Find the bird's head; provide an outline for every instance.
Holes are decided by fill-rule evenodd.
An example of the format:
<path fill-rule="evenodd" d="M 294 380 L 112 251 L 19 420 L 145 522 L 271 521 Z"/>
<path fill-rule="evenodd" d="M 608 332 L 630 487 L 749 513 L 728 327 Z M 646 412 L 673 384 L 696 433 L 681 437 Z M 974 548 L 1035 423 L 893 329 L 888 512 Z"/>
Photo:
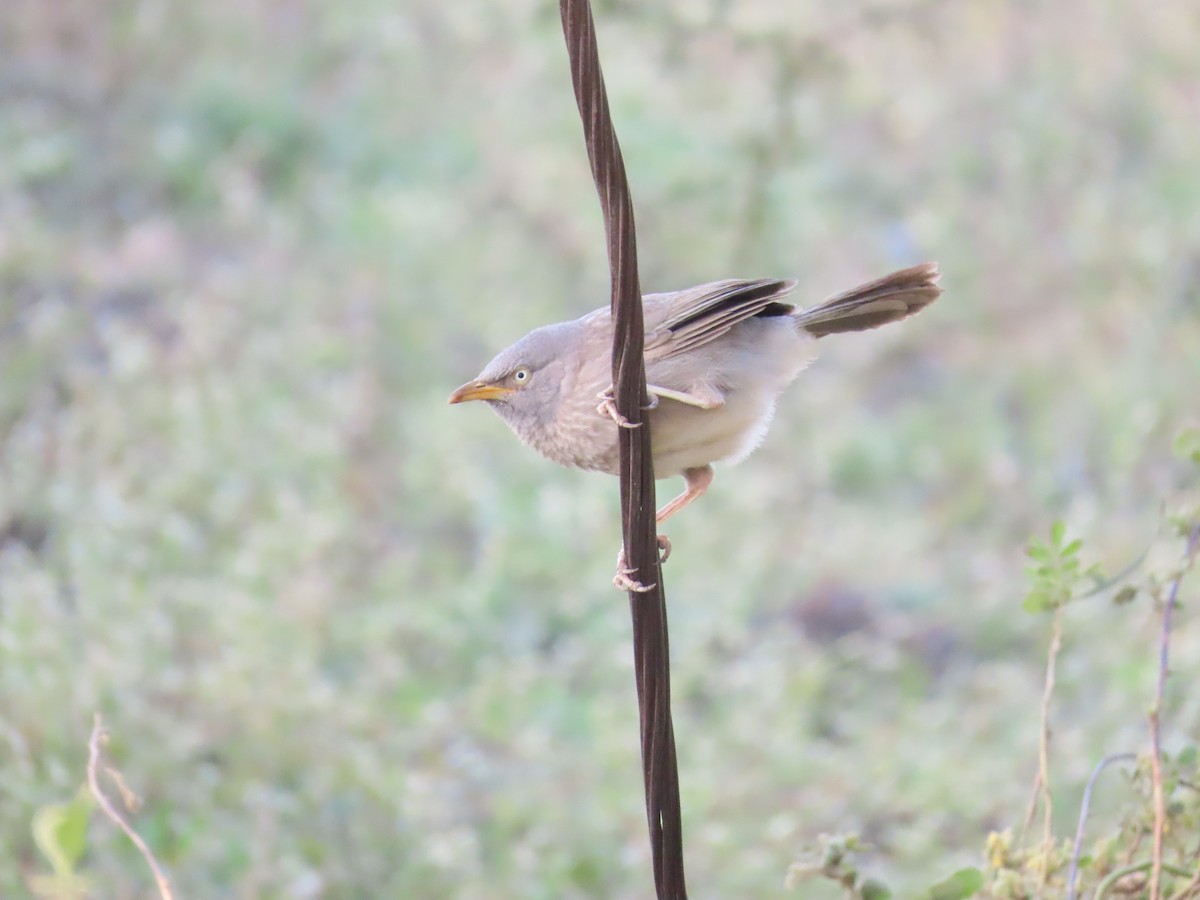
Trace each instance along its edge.
<path fill-rule="evenodd" d="M 577 345 L 577 322 L 546 326 L 535 330 L 497 355 L 476 378 L 455 390 L 448 401 L 453 404 L 477 400 L 485 401 L 523 437 L 532 428 L 543 427 L 553 421 L 558 409 L 567 364 Z"/>

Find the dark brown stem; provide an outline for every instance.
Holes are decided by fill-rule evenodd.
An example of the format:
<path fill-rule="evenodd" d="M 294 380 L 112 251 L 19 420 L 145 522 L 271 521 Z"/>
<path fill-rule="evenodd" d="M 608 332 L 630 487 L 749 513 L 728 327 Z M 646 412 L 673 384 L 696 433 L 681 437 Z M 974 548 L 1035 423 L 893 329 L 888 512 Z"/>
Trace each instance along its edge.
<path fill-rule="evenodd" d="M 635 672 L 640 714 L 644 787 L 657 897 L 686 898 L 683 863 L 677 763 L 670 707 L 669 652 L 665 597 L 657 544 L 650 428 L 642 410 L 648 405 L 643 355 L 644 327 L 638 274 L 633 209 L 621 153 L 611 119 L 597 48 L 594 23 L 588 0 L 559 0 L 574 89 L 591 166 L 604 217 L 612 284 L 611 310 L 613 325 L 612 371 L 616 411 L 635 427 L 618 428 L 623 545 L 633 582 L 654 586 L 647 592 L 630 591 Z"/>

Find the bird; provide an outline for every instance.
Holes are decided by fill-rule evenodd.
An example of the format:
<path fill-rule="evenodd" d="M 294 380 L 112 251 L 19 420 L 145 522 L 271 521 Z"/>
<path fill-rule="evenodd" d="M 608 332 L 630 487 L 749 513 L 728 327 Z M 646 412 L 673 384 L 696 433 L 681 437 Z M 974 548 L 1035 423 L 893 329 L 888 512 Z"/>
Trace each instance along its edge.
<path fill-rule="evenodd" d="M 772 421 L 778 398 L 815 357 L 815 341 L 832 334 L 861 331 L 908 318 L 940 297 L 938 264 L 930 262 L 896 271 L 804 309 L 787 301 L 799 282 L 795 279 L 726 279 L 678 291 L 643 295 L 644 349 L 652 462 L 656 479 L 682 475 L 685 489 L 655 513 L 659 525 L 706 493 L 714 478 L 713 463 L 740 463 L 761 444 Z M 613 403 L 611 365 L 612 321 L 609 307 L 601 307 L 575 320 L 539 327 L 496 355 L 480 373 L 451 394 L 449 404 L 483 400 L 504 420 L 520 440 L 553 463 L 617 475 L 620 418 Z M 660 536 L 664 559 L 671 543 Z"/>

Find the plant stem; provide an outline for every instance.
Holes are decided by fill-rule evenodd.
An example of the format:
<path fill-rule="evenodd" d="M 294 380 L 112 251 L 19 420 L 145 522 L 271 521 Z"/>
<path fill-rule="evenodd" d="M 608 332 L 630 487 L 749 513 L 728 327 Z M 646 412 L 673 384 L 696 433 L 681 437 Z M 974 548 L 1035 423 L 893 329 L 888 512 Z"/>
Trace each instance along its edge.
<path fill-rule="evenodd" d="M 99 781 L 99 769 L 101 757 L 101 746 L 107 739 L 107 733 L 104 729 L 100 714 L 95 712 L 93 728 L 89 742 L 89 756 L 87 766 L 87 778 L 90 791 L 106 817 L 110 819 L 130 839 L 151 869 L 161 900 L 172 900 L 173 895 L 167 878 L 152 851 L 144 840 L 118 811 L 101 788 Z M 121 784 L 123 796 L 127 789 Z"/>
<path fill-rule="evenodd" d="M 1103 900 L 1114 886 L 1123 878 L 1138 872 L 1144 872 L 1153 868 L 1154 862 L 1150 860 L 1116 869 L 1098 884 L 1094 900 Z M 1162 870 L 1180 877 L 1190 877 L 1194 874 L 1186 869 L 1170 864 L 1163 864 Z"/>
<path fill-rule="evenodd" d="M 1049 777 L 1050 707 L 1056 680 L 1056 661 L 1062 646 L 1062 628 L 1063 606 L 1054 609 L 1051 642 L 1048 650 L 1045 683 L 1041 707 L 1038 772 L 1025 823 L 1026 832 L 1034 817 L 1040 797 L 1044 809 L 1042 885 L 1046 885 L 1050 872 L 1050 857 L 1053 843 L 1052 824 L 1052 800 Z"/>
<path fill-rule="evenodd" d="M 1183 577 L 1194 563 L 1200 539 L 1200 521 L 1192 526 L 1186 547 L 1183 563 L 1172 581 L 1163 611 L 1159 645 L 1159 668 L 1154 702 L 1149 714 L 1153 799 L 1155 819 L 1154 823 L 1151 876 L 1150 881 L 1150 900 L 1161 900 L 1161 875 L 1164 867 L 1163 858 L 1166 817 L 1166 804 L 1163 783 L 1161 740 L 1161 711 L 1164 700 L 1165 685 L 1168 674 L 1169 647 L 1172 613 L 1177 603 L 1178 590 Z"/>
<path fill-rule="evenodd" d="M 1082 799 L 1070 866 L 1068 880 L 1068 891 L 1067 900 L 1075 900 L 1076 894 L 1076 885 L 1080 857 L 1086 821 L 1089 813 L 1091 797 L 1098 778 L 1107 767 L 1115 762 L 1136 760 L 1136 755 L 1132 753 L 1118 753 L 1106 756 L 1097 764 L 1088 781 Z"/>

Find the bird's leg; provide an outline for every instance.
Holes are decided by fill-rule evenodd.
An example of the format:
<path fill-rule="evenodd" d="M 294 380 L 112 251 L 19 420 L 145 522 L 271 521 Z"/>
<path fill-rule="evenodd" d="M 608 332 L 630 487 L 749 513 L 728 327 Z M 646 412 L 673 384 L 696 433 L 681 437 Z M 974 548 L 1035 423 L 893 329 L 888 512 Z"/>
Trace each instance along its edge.
<path fill-rule="evenodd" d="M 705 410 L 720 409 L 725 403 L 724 393 L 714 386 L 698 382 L 685 392 L 650 384 L 646 387 L 650 403 L 642 408 L 647 411 L 657 408 L 661 399 L 670 399 L 686 405 Z M 597 407 L 597 412 L 612 418 L 619 426 L 630 429 L 640 427 L 640 423 L 632 423 L 617 411 L 612 386 L 596 396 L 602 401 Z"/>
<path fill-rule="evenodd" d="M 714 472 L 710 464 L 705 466 L 685 469 L 682 474 L 685 479 L 685 490 L 659 510 L 656 515 L 656 523 L 660 524 L 698 498 L 703 495 L 713 480 Z M 668 554 L 670 545 L 668 540 L 667 545 Z"/>
<path fill-rule="evenodd" d="M 710 465 L 685 469 L 682 474 L 685 479 L 685 490 L 656 513 L 656 525 L 661 523 L 696 499 L 703 495 L 713 480 L 714 472 Z M 656 584 L 644 585 L 631 578 L 635 570 L 628 566 L 623 545 L 617 559 L 617 570 L 613 580 L 614 586 L 625 591 L 648 592 L 654 588 Z M 660 554 L 660 563 L 666 561 L 670 554 L 672 547 L 671 542 L 665 534 L 658 534 L 657 543 Z"/>
<path fill-rule="evenodd" d="M 708 465 L 700 467 L 686 469 L 682 472 L 686 485 L 684 492 L 672 500 L 656 513 L 656 524 L 660 524 L 672 515 L 702 495 L 711 483 L 714 475 L 712 467 Z M 654 588 L 654 584 L 646 586 L 632 579 L 633 569 L 628 567 L 623 545 L 617 560 L 617 572 L 614 578 L 614 585 L 620 589 L 630 591 L 646 592 Z M 672 548 L 671 542 L 667 535 L 660 533 L 657 537 L 657 544 L 660 554 L 660 564 L 669 558 Z"/>
<path fill-rule="evenodd" d="M 647 389 L 652 397 L 670 399 L 687 405 L 706 410 L 718 409 L 724 405 L 725 397 L 722 391 L 711 385 L 700 383 L 693 386 L 686 392 L 665 388 L 655 385 L 647 385 Z"/>

